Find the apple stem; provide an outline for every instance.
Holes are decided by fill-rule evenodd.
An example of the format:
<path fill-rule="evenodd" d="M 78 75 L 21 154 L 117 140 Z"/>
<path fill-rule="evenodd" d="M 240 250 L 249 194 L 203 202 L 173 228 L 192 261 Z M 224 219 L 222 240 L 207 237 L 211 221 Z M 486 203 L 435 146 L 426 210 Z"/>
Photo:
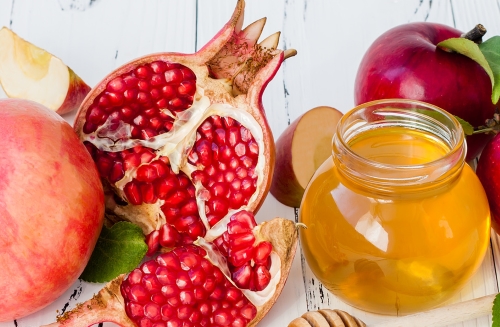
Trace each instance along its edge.
<path fill-rule="evenodd" d="M 462 34 L 461 37 L 465 38 L 474 42 L 478 44 L 482 43 L 482 38 L 486 33 L 487 31 L 485 27 L 481 24 L 477 24 L 474 28 L 466 33 Z"/>

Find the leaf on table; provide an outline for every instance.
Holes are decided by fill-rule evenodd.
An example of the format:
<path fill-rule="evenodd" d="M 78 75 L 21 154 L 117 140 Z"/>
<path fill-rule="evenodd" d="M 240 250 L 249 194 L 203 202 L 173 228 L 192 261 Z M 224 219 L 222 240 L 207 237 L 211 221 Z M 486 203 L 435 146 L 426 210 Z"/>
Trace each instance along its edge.
<path fill-rule="evenodd" d="M 134 224 L 127 222 L 118 222 L 110 228 L 103 227 L 95 248 L 87 265 L 80 278 L 88 282 L 103 283 L 111 280 L 121 274 L 127 273 L 134 269 L 142 260 L 147 251 L 147 246 L 144 235 L 140 227 Z"/>
<path fill-rule="evenodd" d="M 493 74 L 495 83 L 493 84 L 492 101 L 494 104 L 497 103 L 500 97 L 500 36 L 493 36 L 493 37 L 480 44 L 479 48 L 485 57 L 488 62 Z"/>
<path fill-rule="evenodd" d="M 493 300 L 492 315 L 492 327 L 500 327 L 500 293 L 496 295 L 494 301 Z"/>

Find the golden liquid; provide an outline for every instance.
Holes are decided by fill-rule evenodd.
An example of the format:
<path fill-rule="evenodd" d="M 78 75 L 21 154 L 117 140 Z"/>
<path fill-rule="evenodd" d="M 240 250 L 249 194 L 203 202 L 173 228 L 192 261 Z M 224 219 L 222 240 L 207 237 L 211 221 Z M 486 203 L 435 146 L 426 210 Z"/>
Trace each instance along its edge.
<path fill-rule="evenodd" d="M 453 296 L 468 280 L 481 264 L 489 242 L 490 224 L 488 204 L 484 191 L 473 170 L 466 164 L 459 177 L 438 190 L 421 194 L 417 192 L 383 197 L 361 191 L 361 187 L 342 177 L 330 157 L 318 170 L 306 190 L 300 211 L 300 219 L 309 228 L 300 232 L 300 238 L 306 260 L 314 274 L 330 291 L 349 304 L 364 310 L 383 314 L 402 315 L 434 307 Z M 387 127 L 365 133 L 350 142 L 350 146 L 357 154 L 376 161 L 401 165 L 426 163 L 440 158 L 449 150 L 447 146 L 429 135 L 418 132 L 410 132 L 397 127 Z"/>

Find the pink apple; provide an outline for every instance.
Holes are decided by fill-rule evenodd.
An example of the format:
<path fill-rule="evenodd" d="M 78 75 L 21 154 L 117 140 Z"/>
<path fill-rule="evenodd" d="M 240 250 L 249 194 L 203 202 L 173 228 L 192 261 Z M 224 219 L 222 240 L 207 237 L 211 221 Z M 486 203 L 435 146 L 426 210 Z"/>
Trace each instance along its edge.
<path fill-rule="evenodd" d="M 0 104 L 0 128 L 2 140 L 0 144 L 0 221 L 0 293 L 2 297 L 0 304 L 0 321 L 11 321 L 33 313 L 54 301 L 77 280 L 87 263 L 96 243 L 103 223 L 104 205 L 103 189 L 97 171 L 90 155 L 70 125 L 54 112 L 35 102 L 17 99 L 1 99 Z"/>
<path fill-rule="evenodd" d="M 476 127 L 484 124 L 486 119 L 492 118 L 496 108 L 491 99 L 492 87 L 490 79 L 482 67 L 467 57 L 457 53 L 448 52 L 436 47 L 438 43 L 449 38 L 460 37 L 462 32 L 444 25 L 426 22 L 419 22 L 400 25 L 384 33 L 369 47 L 360 64 L 355 83 L 355 103 L 359 104 L 374 100 L 386 98 L 405 98 L 423 101 L 436 105 L 465 120 Z M 467 137 L 468 147 L 467 159 L 471 159 L 477 156 L 491 136 L 484 133 Z"/>

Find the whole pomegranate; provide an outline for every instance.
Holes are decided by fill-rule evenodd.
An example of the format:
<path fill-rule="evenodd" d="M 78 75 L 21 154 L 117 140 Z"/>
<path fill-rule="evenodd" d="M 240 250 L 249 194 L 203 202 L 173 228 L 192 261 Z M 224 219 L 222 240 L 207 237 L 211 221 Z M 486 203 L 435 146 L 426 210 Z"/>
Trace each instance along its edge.
<path fill-rule="evenodd" d="M 255 325 L 270 308 L 281 291 L 289 271 L 297 243 L 296 225 L 290 220 L 277 218 L 257 226 L 253 213 L 259 208 L 268 192 L 274 166 L 274 141 L 262 107 L 262 92 L 284 59 L 295 54 L 294 50 L 278 50 L 279 32 L 257 44 L 266 19 L 258 20 L 242 30 L 244 1 L 239 0 L 232 18 L 209 43 L 195 54 L 163 53 L 153 54 L 131 61 L 108 75 L 87 96 L 76 116 L 75 130 L 93 158 L 104 184 L 108 216 L 112 221 L 125 220 L 138 224 L 145 234 L 151 258 L 127 276 L 114 282 L 115 292 L 110 301 L 105 299 L 93 300 L 77 309 L 77 314 L 64 316 L 75 326 L 85 326 L 103 321 L 110 321 L 129 326 L 245 326 Z M 81 313 L 86 307 L 92 307 L 92 312 Z M 108 303 L 98 310 L 96 303 Z M 119 312 L 109 313 L 111 306 Z"/>
<path fill-rule="evenodd" d="M 73 284 L 83 270 L 92 252 L 99 235 L 103 221 L 104 207 L 103 189 L 97 172 L 90 156 L 70 125 L 57 114 L 43 106 L 31 101 L 15 99 L 1 99 L 0 104 L 0 128 L 3 138 L 0 146 L 2 173 L 0 179 L 0 259 L 2 265 L 0 272 L 0 321 L 11 321 L 30 314 L 51 303 Z"/>

